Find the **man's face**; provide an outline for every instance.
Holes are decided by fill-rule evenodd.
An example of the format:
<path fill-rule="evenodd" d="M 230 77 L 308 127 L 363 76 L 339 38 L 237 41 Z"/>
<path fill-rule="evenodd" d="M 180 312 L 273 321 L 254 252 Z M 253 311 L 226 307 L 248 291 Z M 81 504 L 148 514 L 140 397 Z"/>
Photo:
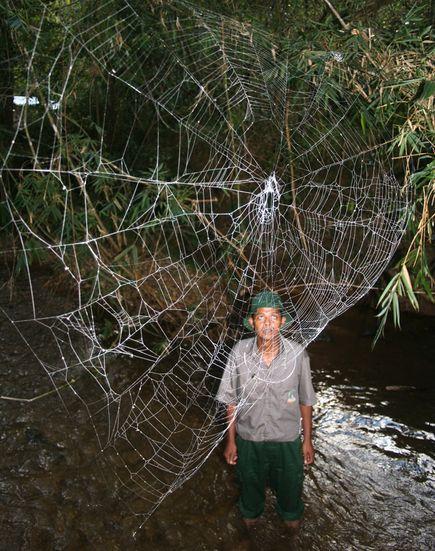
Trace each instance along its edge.
<path fill-rule="evenodd" d="M 282 316 L 280 310 L 276 308 L 258 308 L 253 316 L 249 318 L 249 321 L 253 327 L 257 335 L 261 338 L 267 340 L 272 339 L 277 336 L 282 325 L 284 325 L 286 318 Z"/>

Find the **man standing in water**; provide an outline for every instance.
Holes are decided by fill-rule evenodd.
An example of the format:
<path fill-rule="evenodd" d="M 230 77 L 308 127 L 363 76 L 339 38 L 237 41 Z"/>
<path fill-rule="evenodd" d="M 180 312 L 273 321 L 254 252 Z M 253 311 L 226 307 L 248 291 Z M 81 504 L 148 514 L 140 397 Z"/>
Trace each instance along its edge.
<path fill-rule="evenodd" d="M 269 291 L 262 291 L 254 297 L 248 317 L 244 321 L 245 326 L 256 333 L 255 337 L 239 341 L 231 351 L 216 398 L 227 406 L 228 433 L 224 455 L 228 464 L 236 466 L 241 492 L 238 504 L 246 525 L 253 524 L 263 514 L 266 484 L 270 486 L 276 495 L 276 508 L 279 515 L 290 528 L 297 532 L 304 508 L 301 498 L 303 478 L 303 463 L 310 464 L 314 462 L 314 451 L 312 443 L 312 407 L 316 402 L 316 396 L 312 387 L 310 367 L 308 354 L 302 346 L 280 335 L 280 329 L 289 321 L 289 317 L 283 310 L 282 301 L 278 295 Z M 300 433 L 302 417 L 303 441 L 301 446 Z"/>

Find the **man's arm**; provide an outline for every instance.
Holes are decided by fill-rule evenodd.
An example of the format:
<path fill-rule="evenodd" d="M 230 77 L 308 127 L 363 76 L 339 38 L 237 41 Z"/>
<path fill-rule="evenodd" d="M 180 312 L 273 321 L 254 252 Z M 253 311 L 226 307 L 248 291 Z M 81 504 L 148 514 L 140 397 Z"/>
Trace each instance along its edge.
<path fill-rule="evenodd" d="M 235 465 L 237 461 L 236 431 L 235 414 L 236 406 L 231 404 L 227 406 L 227 417 L 228 427 L 226 447 L 225 446 L 224 456 L 228 464 Z"/>
<path fill-rule="evenodd" d="M 301 415 L 302 419 L 303 439 L 303 450 L 304 462 L 306 465 L 314 463 L 314 449 L 312 443 L 312 406 L 300 404 Z"/>

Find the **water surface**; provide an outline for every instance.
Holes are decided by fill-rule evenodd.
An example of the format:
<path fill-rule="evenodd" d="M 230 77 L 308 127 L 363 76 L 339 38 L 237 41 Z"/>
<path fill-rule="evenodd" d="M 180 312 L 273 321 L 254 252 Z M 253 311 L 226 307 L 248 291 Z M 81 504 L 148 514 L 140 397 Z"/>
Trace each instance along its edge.
<path fill-rule="evenodd" d="M 307 469 L 305 488 L 306 513 L 297 548 L 312 550 L 434 550 L 434 488 L 435 472 L 434 449 L 434 393 L 435 319 L 406 315 L 402 332 L 389 331 L 386 339 L 370 352 L 373 314 L 367 307 L 359 306 L 332 323 L 318 341 L 310 346 L 314 382 L 320 399 L 315 411 L 315 445 L 317 452 L 315 465 Z M 233 469 L 225 464 L 220 446 L 198 474 L 166 499 L 157 511 L 133 537 L 141 519 L 130 512 L 140 506 L 129 493 L 123 492 L 110 469 L 102 468 L 98 460 L 98 445 L 85 411 L 70 393 L 61 391 L 32 402 L 0 400 L 1 437 L 0 480 L 1 549 L 13 550 L 88 549 L 224 550 L 247 549 L 294 549 L 273 508 L 273 499 L 270 494 L 264 518 L 250 534 L 245 531 L 235 506 L 237 491 Z M 16 287 L 11 301 L 6 287 L 2 287 L 0 304 L 4 311 L 0 323 L 2 395 L 29 398 L 53 390 L 43 368 L 8 320 L 30 316 L 25 283 Z M 32 326 L 23 331 L 36 354 L 48 360 L 51 352 L 44 332 Z M 64 307 L 64 297 L 51 293 L 42 273 L 34 282 L 36 291 L 45 296 L 47 313 Z M 138 366 L 132 361 L 117 366 L 126 374 L 133 372 Z"/>

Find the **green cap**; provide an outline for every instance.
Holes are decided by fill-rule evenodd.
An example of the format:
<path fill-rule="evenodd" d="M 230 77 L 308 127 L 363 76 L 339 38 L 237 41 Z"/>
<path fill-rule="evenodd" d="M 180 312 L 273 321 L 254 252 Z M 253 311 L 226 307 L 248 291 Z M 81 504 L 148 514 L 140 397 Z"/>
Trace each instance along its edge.
<path fill-rule="evenodd" d="M 283 304 L 281 299 L 279 295 L 270 291 L 262 291 L 253 297 L 248 315 L 244 318 L 243 323 L 245 327 L 249 330 L 253 331 L 254 330 L 252 326 L 248 321 L 259 308 L 275 308 L 280 310 L 282 315 L 286 318 L 285 326 L 289 324 L 291 320 L 291 318 L 287 312 L 283 312 Z"/>

